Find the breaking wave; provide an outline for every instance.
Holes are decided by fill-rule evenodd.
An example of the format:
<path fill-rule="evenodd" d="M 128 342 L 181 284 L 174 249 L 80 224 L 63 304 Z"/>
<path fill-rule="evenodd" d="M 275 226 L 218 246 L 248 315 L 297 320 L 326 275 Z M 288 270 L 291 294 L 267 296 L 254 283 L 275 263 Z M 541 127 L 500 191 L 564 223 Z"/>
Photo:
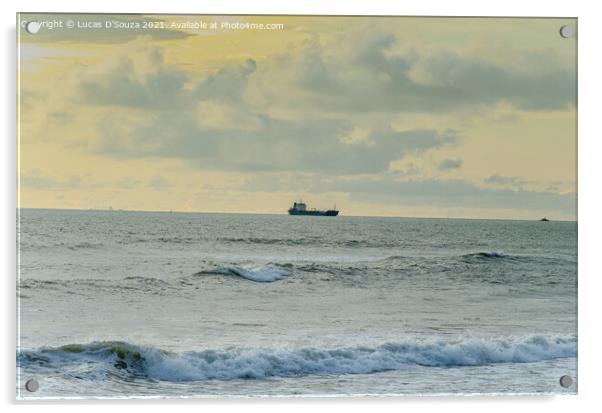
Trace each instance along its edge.
<path fill-rule="evenodd" d="M 196 275 L 205 274 L 232 275 L 241 277 L 256 282 L 273 282 L 284 278 L 290 275 L 288 271 L 276 266 L 270 265 L 262 266 L 250 268 L 246 268 L 235 266 L 218 267 L 214 269 L 201 272 Z"/>
<path fill-rule="evenodd" d="M 33 351 L 23 351 L 17 354 L 17 364 L 26 369 L 56 369 L 67 370 L 82 365 L 92 366 L 103 372 L 112 371 L 117 373 L 156 380 L 176 382 L 209 380 L 257 379 L 319 375 L 369 374 L 392 370 L 398 370 L 411 366 L 440 367 L 478 366 L 500 363 L 520 363 L 535 362 L 560 358 L 577 357 L 577 337 L 554 337 L 534 336 L 521 339 L 503 339 L 491 341 L 469 339 L 453 342 L 410 342 L 388 343 L 373 347 L 362 346 L 333 349 L 305 348 L 289 349 L 231 349 L 220 351 L 209 350 L 173 353 L 152 347 L 144 347 L 122 342 L 100 342 L 41 348 Z M 103 376 L 97 374 L 89 377 L 94 379 Z"/>

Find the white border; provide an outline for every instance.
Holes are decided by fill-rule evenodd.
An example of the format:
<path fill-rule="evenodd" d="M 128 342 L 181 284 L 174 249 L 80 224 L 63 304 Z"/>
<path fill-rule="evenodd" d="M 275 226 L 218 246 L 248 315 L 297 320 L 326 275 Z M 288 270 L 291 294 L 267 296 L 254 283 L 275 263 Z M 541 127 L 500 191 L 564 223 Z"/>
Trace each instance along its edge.
<path fill-rule="evenodd" d="M 524 0 L 508 0 L 493 2 L 458 0 L 451 1 L 335 0 L 299 0 L 295 2 L 253 0 L 203 2 L 196 0 L 147 0 L 143 1 L 105 0 L 96 3 L 70 0 L 22 0 L 18 3 L 2 1 L 2 78 L 4 95 L 2 101 L 2 123 L 5 132 L 2 142 L 2 218 L 3 228 L 1 240 L 3 293 L 2 308 L 3 312 L 2 367 L 0 387 L 3 395 L 2 400 L 9 410 L 16 408 L 28 410 L 41 407 L 49 413 L 81 410 L 104 411 L 110 406 L 111 410 L 129 411 L 133 408 L 159 412 L 172 405 L 190 411 L 202 409 L 229 411 L 242 408 L 251 412 L 323 410 L 337 408 L 352 412 L 363 411 L 367 408 L 389 411 L 418 408 L 428 411 L 464 412 L 481 411 L 486 408 L 490 412 L 506 412 L 510 409 L 544 410 L 548 412 L 593 410 L 595 405 L 599 405 L 600 361 L 601 348 L 599 326 L 601 279 L 598 235 L 602 233 L 600 218 L 602 211 L 600 188 L 602 145 L 599 121 L 602 108 L 600 81 L 602 70 L 600 54 L 602 35 L 601 15 L 595 1 L 580 0 L 528 2 Z M 111 401 L 15 402 L 15 218 L 15 150 L 15 15 L 16 11 L 45 12 L 169 13 L 260 14 L 333 14 L 487 16 L 545 16 L 579 17 L 579 301 L 579 396 L 535 397 L 429 397 L 328 399 L 322 398 L 289 399 L 163 400 Z"/>

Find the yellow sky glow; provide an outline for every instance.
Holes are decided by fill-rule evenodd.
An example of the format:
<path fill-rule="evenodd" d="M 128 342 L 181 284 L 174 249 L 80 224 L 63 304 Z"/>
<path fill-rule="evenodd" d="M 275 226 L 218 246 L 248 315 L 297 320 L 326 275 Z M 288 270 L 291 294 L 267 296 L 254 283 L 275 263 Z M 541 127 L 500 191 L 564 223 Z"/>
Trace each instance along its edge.
<path fill-rule="evenodd" d="M 30 208 L 99 208 L 218 212 L 284 213 L 294 199 L 304 198 L 312 206 L 326 208 L 336 204 L 344 215 L 535 219 L 545 216 L 556 219 L 576 220 L 576 39 L 561 39 L 557 29 L 564 24 L 577 25 L 574 19 L 436 18 L 280 16 L 168 16 L 46 15 L 20 14 L 20 21 L 121 21 L 161 24 L 161 30 L 43 28 L 35 36 L 19 29 L 18 207 Z M 187 22 L 283 24 L 279 30 L 172 28 Z"/>

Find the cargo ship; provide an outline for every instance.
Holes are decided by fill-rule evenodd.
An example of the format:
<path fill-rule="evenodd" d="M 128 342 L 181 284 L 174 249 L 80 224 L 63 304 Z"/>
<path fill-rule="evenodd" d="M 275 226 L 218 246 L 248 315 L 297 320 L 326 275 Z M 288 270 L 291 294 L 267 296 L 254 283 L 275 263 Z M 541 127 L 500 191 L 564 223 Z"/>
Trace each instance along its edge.
<path fill-rule="evenodd" d="M 339 211 L 335 209 L 327 210 L 307 209 L 306 203 L 300 202 L 294 202 L 293 206 L 288 210 L 289 215 L 297 215 L 320 216 L 338 216 Z"/>

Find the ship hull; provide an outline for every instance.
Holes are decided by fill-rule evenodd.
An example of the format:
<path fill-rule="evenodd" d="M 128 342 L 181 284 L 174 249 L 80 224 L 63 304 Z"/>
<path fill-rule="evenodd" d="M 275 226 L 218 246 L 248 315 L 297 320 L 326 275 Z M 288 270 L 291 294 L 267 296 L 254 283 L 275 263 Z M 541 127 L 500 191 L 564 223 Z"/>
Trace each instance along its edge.
<path fill-rule="evenodd" d="M 298 211 L 291 209 L 288 211 L 289 215 L 294 215 L 315 216 L 337 216 L 339 211 L 335 210 L 319 211 L 320 210 Z"/>

